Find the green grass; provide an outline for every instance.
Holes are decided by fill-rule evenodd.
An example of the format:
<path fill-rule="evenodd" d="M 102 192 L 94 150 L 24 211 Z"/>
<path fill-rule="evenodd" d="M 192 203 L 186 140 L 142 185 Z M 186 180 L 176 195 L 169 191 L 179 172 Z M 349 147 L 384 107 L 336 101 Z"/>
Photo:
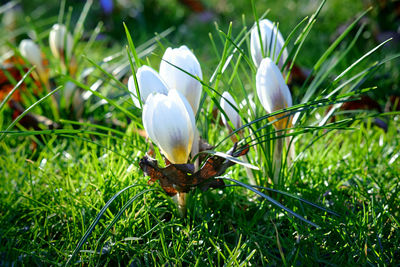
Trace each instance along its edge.
<path fill-rule="evenodd" d="M 317 229 L 283 214 L 281 210 L 238 187 L 231 187 L 202 193 L 197 191 L 190 195 L 188 216 L 185 220 L 179 217 L 175 206 L 168 197 L 159 190 L 148 193 L 134 201 L 100 242 L 96 242 L 122 206 L 131 198 L 148 186 L 131 188 L 114 201 L 92 233 L 76 260 L 102 265 L 119 263 L 125 265 L 131 262 L 151 265 L 196 263 L 200 265 L 209 264 L 267 264 L 308 265 L 313 263 L 341 265 L 382 264 L 397 265 L 400 239 L 398 218 L 400 210 L 399 185 L 400 166 L 398 155 L 400 144 L 397 135 L 398 122 L 392 122 L 388 133 L 368 124 L 356 125 L 361 128 L 353 131 L 336 131 L 321 138 L 296 161 L 284 190 L 338 212 L 339 218 L 278 194 L 271 195 L 321 227 Z M 76 138 L 53 137 L 45 148 L 33 154 L 29 151 L 30 140 L 26 140 L 16 148 L 11 148 L 13 140 L 1 146 L 3 152 L 0 161 L 2 177 L 1 208 L 1 264 L 31 264 L 65 262 L 83 234 L 105 203 L 118 191 L 132 184 L 146 184 L 147 178 L 143 177 L 137 166 L 138 151 L 143 151 L 144 145 L 135 149 L 119 145 L 109 138 L 97 139 L 103 148 Z M 245 175 L 242 168 L 237 166 L 232 168 L 229 176 L 235 178 Z M 132 155 L 131 161 L 125 160 L 109 150 L 122 154 Z M 304 143 L 310 140 L 310 136 L 304 136 Z"/>
<path fill-rule="evenodd" d="M 219 22 L 217 26 L 189 24 L 190 16 L 181 6 L 174 17 L 160 16 L 160 24 L 149 33 L 154 21 L 127 23 L 125 30 L 121 22 L 119 29 L 100 41 L 93 41 L 102 28 L 94 31 L 93 19 L 98 13 L 98 6 L 90 8 L 86 22 L 80 14 L 83 6 L 76 4 L 74 11 L 65 10 L 64 19 L 71 17 L 71 25 L 84 25 L 82 37 L 79 30 L 76 35 L 79 75 L 86 72 L 87 76 L 72 76 L 51 56 L 47 43 L 48 28 L 57 20 L 55 5 L 42 10 L 33 8 L 32 19 L 12 33 L 21 38 L 32 28 L 38 32 L 39 43 L 50 62 L 54 94 L 60 102 L 60 129 L 26 129 L 16 120 L 11 120 L 12 110 L 3 102 L 0 107 L 0 265 L 63 265 L 69 260 L 72 265 L 148 265 L 244 266 L 287 265 L 400 265 L 400 166 L 399 113 L 348 112 L 327 108 L 368 94 L 383 103 L 387 86 L 396 91 L 398 70 L 395 66 L 399 50 L 387 51 L 387 47 L 365 38 L 364 29 L 354 23 L 335 43 L 328 40 L 340 24 L 359 16 L 364 8 L 358 2 L 347 8 L 338 1 L 328 1 L 315 21 L 307 19 L 300 23 L 305 16 L 311 17 L 319 6 L 305 6 L 291 0 L 283 4 L 254 1 L 258 18 L 270 7 L 267 17 L 280 19 L 279 26 L 286 38 L 292 33 L 288 46 L 292 58 L 296 56 L 296 63 L 311 70 L 314 76 L 302 84 L 291 84 L 294 106 L 287 111 L 298 118 L 293 128 L 283 135 L 291 136 L 296 155 L 292 164 L 284 165 L 280 174 L 282 185 L 271 185 L 267 179 L 273 177 L 275 133 L 266 113 L 256 98 L 256 110 L 249 115 L 247 107 L 238 109 L 244 122 L 243 133 L 251 147 L 248 157 L 249 163 L 261 169 L 253 172 L 259 185 L 282 191 L 259 190 L 319 227 L 315 227 L 291 215 L 259 195 L 226 180 L 227 187 L 201 192 L 198 188 L 189 194 L 187 217 L 181 218 L 173 200 L 165 194 L 159 184 L 148 185 L 138 162 L 150 148 L 148 142 L 136 132 L 142 128 L 141 111 L 133 107 L 126 85 L 126 77 L 140 65 L 151 65 L 156 69 L 167 46 L 189 45 L 198 57 L 204 73 L 202 109 L 197 115 L 197 126 L 202 136 L 220 152 L 226 152 L 233 146 L 229 131 L 218 123 L 222 112 L 215 118 L 212 111 L 220 111 L 219 100 L 222 92 L 227 89 L 239 103 L 255 92 L 255 68 L 250 61 L 248 31 L 254 22 L 250 2 L 234 1 L 233 6 L 244 13 L 243 25 L 238 14 L 225 3 L 220 6 Z M 24 109 L 30 107 L 32 112 L 54 119 L 45 91 L 36 96 L 32 78 L 27 75 L 23 78 L 27 85 Z M 79 119 L 66 107 L 63 95 L 66 80 L 75 83 L 86 96 L 83 115 Z M 224 176 L 243 182 L 248 182 L 245 168 L 238 164 L 228 169 Z M 374 125 L 375 117 L 389 123 L 387 133 Z M 16 49 L 11 42 L 0 44 L 8 50 Z M 161 10 L 171 11 L 171 7 L 164 3 L 159 6 Z M 52 15 L 41 19 L 37 16 L 41 11 Z M 394 74 L 385 79 L 377 79 L 388 72 Z M 323 208 L 319 209 L 297 198 L 311 202 Z M 229 24 L 229 16 L 236 16 L 233 24 Z M 144 17 L 151 13 L 145 6 Z M 296 15 L 284 17 L 285 11 Z M 119 41 L 112 38 L 119 32 Z M 203 1 L 210 7 L 212 1 Z M 328 213 L 326 208 L 338 214 Z"/>

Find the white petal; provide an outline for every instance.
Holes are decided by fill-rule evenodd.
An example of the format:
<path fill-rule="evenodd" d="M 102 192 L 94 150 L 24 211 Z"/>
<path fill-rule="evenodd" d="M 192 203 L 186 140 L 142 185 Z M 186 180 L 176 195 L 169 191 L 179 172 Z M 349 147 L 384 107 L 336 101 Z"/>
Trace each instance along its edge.
<path fill-rule="evenodd" d="M 144 125 L 145 130 L 152 141 L 153 140 L 158 146 L 158 143 L 156 139 L 156 137 L 153 132 L 153 118 L 154 110 L 157 106 L 159 102 L 165 101 L 166 97 L 165 95 L 160 94 L 156 94 L 154 95 L 150 95 L 148 98 L 148 103 L 144 105 L 142 115 L 143 127 Z"/>
<path fill-rule="evenodd" d="M 277 26 L 267 19 L 259 21 L 259 24 L 264 53 L 265 57 L 269 56 L 275 61 L 278 57 L 281 50 L 285 42 L 280 32 L 277 28 Z M 258 32 L 258 30 L 256 22 L 251 31 L 250 43 L 251 53 L 254 64 L 258 67 L 263 59 Z M 280 69 L 282 67 L 288 56 L 288 52 L 285 46 L 285 48 L 278 63 Z"/>
<path fill-rule="evenodd" d="M 167 95 L 168 93 L 168 88 L 167 86 L 160 76 L 155 70 L 148 66 L 144 65 L 138 69 L 136 75 L 141 96 L 142 101 L 145 102 L 148 96 L 152 93 L 161 93 Z M 134 87 L 135 91 L 137 90 Z"/>
<path fill-rule="evenodd" d="M 52 28 L 49 35 L 49 42 L 51 50 L 53 54 L 56 58 L 60 58 L 64 56 L 65 56 L 65 49 L 66 51 L 66 55 L 71 56 L 71 52 L 73 43 L 73 40 L 71 35 L 67 30 L 65 26 L 66 25 L 59 24 L 55 24 Z M 64 48 L 65 46 L 66 44 L 66 49 Z"/>
<path fill-rule="evenodd" d="M 266 58 L 261 61 L 260 67 L 258 69 L 256 77 L 256 83 L 257 93 L 260 101 L 267 112 L 271 113 L 277 110 L 288 107 L 292 106 L 292 100 L 291 95 L 289 89 L 286 84 L 281 73 L 278 68 L 270 58 Z"/>
<path fill-rule="evenodd" d="M 227 115 L 229 119 L 232 123 L 235 128 L 235 129 L 240 128 L 241 124 L 241 120 L 240 116 L 236 110 L 235 111 L 235 107 L 237 110 L 238 108 L 237 104 L 229 92 L 225 91 L 222 95 L 220 102 L 221 107 Z M 225 116 L 223 114 L 222 118 L 224 125 L 229 126 L 229 125 Z"/>
<path fill-rule="evenodd" d="M 195 114 L 194 114 L 189 102 L 188 101 L 179 91 L 175 90 L 170 90 L 169 95 L 169 96 L 174 98 L 177 102 L 179 100 L 185 107 L 191 124 L 191 128 L 194 129 L 196 128 L 195 119 Z"/>
<path fill-rule="evenodd" d="M 185 71 L 202 80 L 202 73 L 200 65 L 197 59 L 191 51 L 186 46 L 182 46 L 175 49 L 167 48 L 160 64 L 160 75 L 167 85 L 169 89 L 173 89 L 177 90 L 183 94 L 189 102 L 195 114 L 197 112 L 200 101 L 202 86 L 200 82 L 183 71 Z"/>
<path fill-rule="evenodd" d="M 132 77 L 131 75 L 128 80 L 127 86 L 128 84 L 128 90 L 130 91 L 132 100 L 134 104 L 137 108 L 140 108 L 140 103 L 137 97 L 136 88 L 133 75 Z"/>

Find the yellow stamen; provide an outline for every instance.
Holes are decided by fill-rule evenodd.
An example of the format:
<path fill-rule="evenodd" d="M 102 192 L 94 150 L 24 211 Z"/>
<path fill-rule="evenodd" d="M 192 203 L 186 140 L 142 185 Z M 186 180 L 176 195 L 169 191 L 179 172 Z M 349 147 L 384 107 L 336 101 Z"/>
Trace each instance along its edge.
<path fill-rule="evenodd" d="M 187 148 L 183 145 L 178 145 L 173 148 L 171 153 L 170 155 L 166 153 L 165 154 L 165 155 L 168 159 L 170 161 L 174 164 L 183 164 L 187 163 L 188 159 L 188 152 Z"/>

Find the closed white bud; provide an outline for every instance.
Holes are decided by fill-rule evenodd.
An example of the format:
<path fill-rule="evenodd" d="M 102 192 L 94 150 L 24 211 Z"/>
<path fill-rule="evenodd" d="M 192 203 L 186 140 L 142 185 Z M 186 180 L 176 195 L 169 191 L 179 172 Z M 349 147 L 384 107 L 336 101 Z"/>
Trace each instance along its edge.
<path fill-rule="evenodd" d="M 158 93 L 152 94 L 148 97 L 144 106 L 142 117 L 144 127 L 151 140 L 156 144 L 167 159 L 174 164 L 183 164 L 187 163 L 191 150 L 193 144 L 195 128 L 195 120 L 193 111 L 185 97 L 183 97 L 177 90 L 170 90 L 167 95 Z"/>
<path fill-rule="evenodd" d="M 276 61 L 283 47 L 285 42 L 280 32 L 277 28 L 277 25 L 273 23 L 267 19 L 262 19 L 264 20 L 259 21 L 259 25 L 260 31 L 264 54 L 264 57 L 270 57 L 274 61 Z M 254 63 L 258 68 L 263 58 L 257 24 L 255 23 L 251 31 L 250 43 L 251 53 L 252 58 Z M 282 67 L 288 56 L 288 52 L 285 46 L 280 59 L 278 63 L 279 68 L 283 68 Z"/>
<path fill-rule="evenodd" d="M 59 58 L 63 60 L 65 60 L 66 54 L 68 58 L 71 58 L 71 54 L 73 42 L 73 39 L 71 35 L 67 30 L 65 26 L 66 25 L 59 24 L 55 24 L 52 28 L 49 35 L 49 42 L 52 53 L 54 57 Z"/>
<path fill-rule="evenodd" d="M 284 80 L 282 74 L 274 62 L 269 58 L 264 58 L 261 63 L 257 71 L 256 78 L 256 86 L 258 97 L 265 110 L 270 113 L 292 106 L 292 99 L 290 91 Z M 287 117 L 280 119 L 284 114 L 281 114 L 277 116 L 279 120 L 274 123 L 274 126 L 278 129 L 283 129 L 289 126 L 288 118 Z M 275 120 L 275 117 L 271 117 L 270 120 Z"/>
<path fill-rule="evenodd" d="M 233 125 L 235 129 L 237 129 L 241 127 L 241 118 L 238 112 L 237 111 L 238 107 L 235 101 L 229 92 L 225 91 L 222 95 L 220 102 L 220 106 L 224 111 Z M 229 127 L 228 119 L 223 114 L 222 116 L 222 120 L 225 126 Z"/>
<path fill-rule="evenodd" d="M 32 65 L 36 65 L 38 70 L 43 68 L 42 58 L 40 49 L 37 44 L 33 41 L 29 39 L 25 39 L 21 41 L 19 46 L 19 50 L 22 56 L 28 60 Z"/>
<path fill-rule="evenodd" d="M 25 39 L 21 41 L 19 46 L 19 50 L 22 56 L 28 60 L 31 64 L 36 66 L 36 71 L 41 80 L 46 83 L 48 78 L 47 73 L 43 65 L 43 61 L 40 48 L 39 47 L 35 42 L 29 39 Z"/>
<path fill-rule="evenodd" d="M 137 80 L 142 103 L 145 103 L 148 96 L 153 93 L 160 93 L 166 95 L 168 94 L 168 88 L 164 81 L 162 80 L 160 76 L 155 70 L 150 67 L 144 65 L 137 70 L 136 75 Z M 134 78 L 133 76 L 130 76 L 128 80 L 128 88 L 131 93 L 132 99 L 136 107 L 140 108 L 140 104 L 138 99 L 137 94 Z"/>
<path fill-rule="evenodd" d="M 188 73 L 199 78 L 201 81 L 202 77 L 202 73 L 200 65 L 194 54 L 185 46 L 180 47 L 175 49 L 167 48 L 160 64 L 160 75 L 166 83 L 170 90 L 175 89 L 184 95 L 192 107 L 194 113 L 196 114 L 199 106 L 202 89 L 202 85 L 199 81 L 187 74 Z"/>

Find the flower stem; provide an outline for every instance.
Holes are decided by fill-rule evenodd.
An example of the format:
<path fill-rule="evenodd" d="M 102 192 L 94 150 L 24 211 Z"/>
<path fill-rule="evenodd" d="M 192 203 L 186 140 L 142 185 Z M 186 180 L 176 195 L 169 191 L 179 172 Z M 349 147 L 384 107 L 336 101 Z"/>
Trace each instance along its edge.
<path fill-rule="evenodd" d="M 246 175 L 247 173 L 249 183 L 252 185 L 257 185 L 255 180 L 254 175 L 251 169 L 246 167 L 245 166 Z M 241 160 L 246 163 L 249 163 L 249 161 L 248 161 L 246 156 L 244 154 L 242 157 L 241 155 Z"/>
<path fill-rule="evenodd" d="M 186 217 L 187 209 L 186 201 L 187 199 L 187 193 L 179 192 L 178 193 L 176 196 L 177 197 L 176 200 L 178 207 L 179 213 L 181 217 L 182 218 Z"/>

